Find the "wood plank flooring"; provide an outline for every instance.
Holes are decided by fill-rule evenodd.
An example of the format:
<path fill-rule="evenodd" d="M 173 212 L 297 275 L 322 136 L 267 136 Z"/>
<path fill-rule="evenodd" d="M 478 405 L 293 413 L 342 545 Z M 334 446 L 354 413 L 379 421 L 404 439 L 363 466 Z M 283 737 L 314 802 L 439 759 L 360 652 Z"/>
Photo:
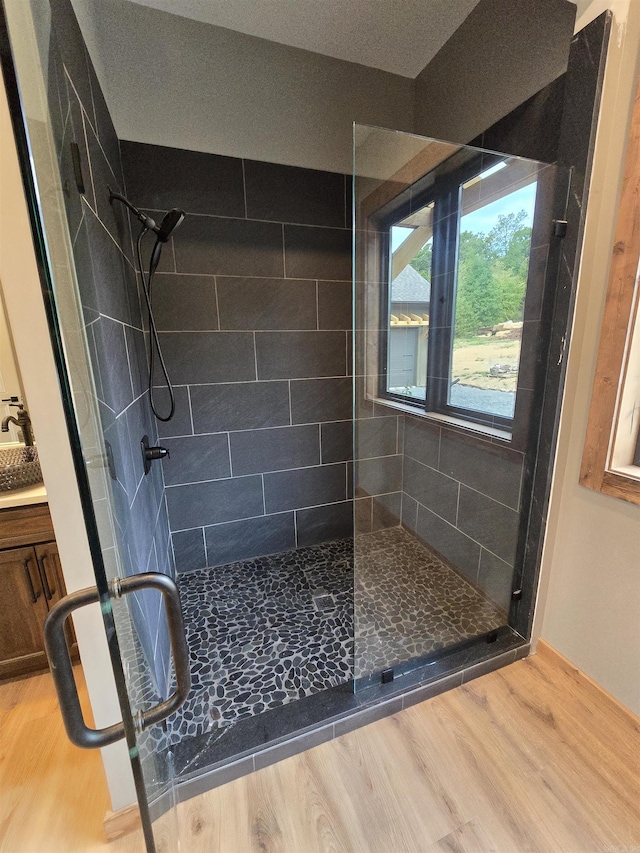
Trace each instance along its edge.
<path fill-rule="evenodd" d="M 548 656 L 536 656 L 507 667 L 433 699 L 179 805 L 180 853 L 527 853 L 640 853 L 640 724 L 580 678 Z M 127 853 L 144 850 L 139 832 L 106 846 L 100 828 L 108 802 L 97 755 L 75 749 L 64 738 L 46 676 L 0 686 L 0 850 L 4 853 L 73 853 L 77 851 Z M 163 853 L 178 851 L 170 820 L 159 831 Z"/>

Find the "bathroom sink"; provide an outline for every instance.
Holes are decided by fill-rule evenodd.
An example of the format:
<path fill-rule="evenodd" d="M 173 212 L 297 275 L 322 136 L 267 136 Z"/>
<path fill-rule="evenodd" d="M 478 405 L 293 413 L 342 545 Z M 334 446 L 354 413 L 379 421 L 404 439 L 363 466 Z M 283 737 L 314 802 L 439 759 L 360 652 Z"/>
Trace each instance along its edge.
<path fill-rule="evenodd" d="M 19 447 L 0 448 L 0 492 L 26 488 L 42 482 L 42 475 L 36 447 L 31 447 L 17 446 Z"/>

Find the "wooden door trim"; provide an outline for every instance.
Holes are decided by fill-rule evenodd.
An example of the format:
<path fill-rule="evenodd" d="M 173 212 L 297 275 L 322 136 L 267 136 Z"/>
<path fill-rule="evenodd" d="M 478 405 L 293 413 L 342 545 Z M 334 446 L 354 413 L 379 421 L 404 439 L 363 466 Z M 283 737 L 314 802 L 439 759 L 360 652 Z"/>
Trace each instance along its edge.
<path fill-rule="evenodd" d="M 640 84 L 639 77 L 632 117 L 625 166 L 623 184 L 614 242 L 604 314 L 601 330 L 597 362 L 579 480 L 581 485 L 619 499 L 640 505 L 640 481 L 608 469 L 609 450 L 616 423 L 619 393 L 626 369 L 627 340 L 635 320 L 634 310 L 640 254 Z"/>

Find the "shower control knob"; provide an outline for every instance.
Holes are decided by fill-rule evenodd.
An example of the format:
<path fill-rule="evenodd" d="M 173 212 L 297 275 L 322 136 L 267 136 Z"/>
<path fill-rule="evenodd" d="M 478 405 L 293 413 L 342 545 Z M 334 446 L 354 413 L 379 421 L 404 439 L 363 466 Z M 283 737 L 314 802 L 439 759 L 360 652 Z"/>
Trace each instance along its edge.
<path fill-rule="evenodd" d="M 144 435 L 141 441 L 141 447 L 143 458 L 145 476 L 149 473 L 153 461 L 166 458 L 170 458 L 170 453 L 168 449 L 162 446 L 150 446 L 148 436 Z"/>

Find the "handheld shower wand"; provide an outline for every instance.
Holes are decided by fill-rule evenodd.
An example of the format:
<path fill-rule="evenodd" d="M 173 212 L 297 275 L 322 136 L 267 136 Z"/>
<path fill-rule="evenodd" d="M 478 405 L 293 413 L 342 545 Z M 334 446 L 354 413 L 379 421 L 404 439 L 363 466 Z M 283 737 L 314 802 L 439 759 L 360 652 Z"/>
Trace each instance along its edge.
<path fill-rule="evenodd" d="M 152 308 L 152 281 L 161 256 L 162 248 L 185 217 L 184 211 L 174 208 L 165 215 L 159 225 L 149 216 L 137 208 L 125 197 L 119 193 L 110 190 L 110 204 L 117 200 L 130 210 L 143 226 L 136 240 L 136 251 L 139 270 L 148 313 L 148 322 L 150 335 L 149 346 L 149 375 L 148 386 L 151 409 L 158 420 L 165 422 L 173 417 L 175 410 L 175 393 L 165 363 L 160 344 Z M 160 414 L 154 398 L 153 385 L 154 362 L 156 352 L 169 394 L 170 402 L 169 412 L 166 416 Z M 142 259 L 142 238 L 150 231 L 156 234 L 156 240 L 152 250 L 146 275 Z"/>

